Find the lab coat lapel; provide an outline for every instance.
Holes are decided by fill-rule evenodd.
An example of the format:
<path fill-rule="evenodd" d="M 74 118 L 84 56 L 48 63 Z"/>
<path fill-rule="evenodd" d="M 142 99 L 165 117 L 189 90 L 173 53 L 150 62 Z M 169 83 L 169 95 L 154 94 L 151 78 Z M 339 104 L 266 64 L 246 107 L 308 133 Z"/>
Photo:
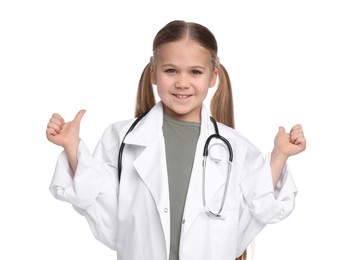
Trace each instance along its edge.
<path fill-rule="evenodd" d="M 202 177 L 203 171 L 202 163 L 203 159 L 203 151 L 206 140 L 210 135 L 215 133 L 214 128 L 207 111 L 203 106 L 201 114 L 201 131 L 196 150 L 194 163 L 185 205 L 184 220 L 184 224 L 182 229 L 183 235 L 187 234 L 191 226 L 195 220 L 203 211 L 203 200 L 202 195 L 203 181 Z M 224 184 L 225 180 L 210 156 L 207 158 L 206 175 L 206 181 L 205 185 L 206 193 L 206 203 L 209 205 L 210 200 Z M 212 139 L 210 146 L 216 142 L 216 140 Z M 218 162 L 220 158 L 216 158 Z"/>
<path fill-rule="evenodd" d="M 158 210 L 162 209 L 161 206 L 164 205 L 168 207 L 167 201 L 169 201 L 168 196 L 168 184 L 166 164 L 165 146 L 162 129 L 163 113 L 161 102 L 154 106 L 151 110 L 134 129 L 133 131 L 128 134 L 125 140 L 125 143 L 144 147 L 144 148 L 140 155 L 134 160 L 134 166 L 141 178 L 148 188 L 153 196 Z"/>
<path fill-rule="evenodd" d="M 142 180 L 146 185 L 153 197 L 157 206 L 157 210 L 161 213 L 165 208 L 169 208 L 169 200 L 168 181 L 166 165 L 165 147 L 164 138 L 158 138 L 158 139 L 150 143 L 144 150 L 137 158 L 134 163 L 134 166 Z"/>
<path fill-rule="evenodd" d="M 169 248 L 170 234 L 170 219 L 167 214 L 168 214 L 170 207 L 169 196 L 168 179 L 166 163 L 165 146 L 164 139 L 161 135 L 161 138 L 158 138 L 149 144 L 134 162 L 134 166 L 143 182 L 144 182 L 151 194 L 155 202 L 158 213 L 161 221 L 166 243 L 167 248 Z"/>
<path fill-rule="evenodd" d="M 129 133 L 125 139 L 125 143 L 128 145 L 133 145 L 142 146 L 143 150 L 135 160 L 133 164 L 138 174 L 150 192 L 155 202 L 160 218 L 164 232 L 167 247 L 169 244 L 169 232 L 170 228 L 169 223 L 169 218 L 164 217 L 169 208 L 169 199 L 168 180 L 166 164 L 165 146 L 162 129 L 163 113 L 161 102 L 160 102 L 155 106 L 151 110 L 134 129 L 133 131 Z M 125 136 L 125 132 L 120 134 Z"/>

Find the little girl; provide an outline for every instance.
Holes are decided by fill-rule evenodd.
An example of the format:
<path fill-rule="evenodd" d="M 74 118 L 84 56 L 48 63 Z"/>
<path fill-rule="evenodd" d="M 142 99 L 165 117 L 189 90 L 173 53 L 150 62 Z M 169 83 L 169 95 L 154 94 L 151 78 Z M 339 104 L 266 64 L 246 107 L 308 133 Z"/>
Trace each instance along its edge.
<path fill-rule="evenodd" d="M 213 34 L 203 25 L 181 21 L 173 21 L 164 26 L 157 34 L 153 43 L 153 54 L 141 77 L 137 96 L 136 115 L 140 120 L 133 119 L 114 123 L 106 129 L 92 156 L 79 136 L 80 123 L 85 111 L 79 111 L 73 121 L 65 122 L 59 114 L 53 114 L 48 124 L 46 133 L 48 140 L 64 148 L 58 159 L 50 190 L 56 198 L 71 203 L 76 210 L 86 218 L 95 237 L 117 252 L 118 260 L 139 260 L 143 259 L 158 260 L 199 260 L 204 259 L 221 260 L 246 259 L 246 248 L 266 224 L 281 221 L 293 211 L 296 188 L 286 164 L 288 157 L 302 152 L 307 147 L 301 125 L 294 126 L 288 134 L 281 126 L 275 138 L 273 151 L 265 156 L 249 141 L 234 129 L 234 118 L 231 85 L 228 75 L 217 55 L 217 43 Z M 219 80 L 218 87 L 208 110 L 203 103 L 209 90 Z M 152 85 L 156 85 L 160 101 L 156 103 Z"/>

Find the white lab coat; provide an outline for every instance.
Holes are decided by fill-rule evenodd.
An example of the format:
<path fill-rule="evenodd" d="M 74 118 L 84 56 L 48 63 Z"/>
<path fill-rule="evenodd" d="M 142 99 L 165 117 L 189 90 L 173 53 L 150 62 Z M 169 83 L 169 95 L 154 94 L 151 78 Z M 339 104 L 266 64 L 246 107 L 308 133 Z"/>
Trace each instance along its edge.
<path fill-rule="evenodd" d="M 78 212 L 85 216 L 95 237 L 100 241 L 116 251 L 119 260 L 167 260 L 170 246 L 170 205 L 164 141 L 162 129 L 163 113 L 161 101 L 159 102 L 125 139 L 126 146 L 123 155 L 123 169 L 119 188 L 118 183 L 117 162 L 120 143 L 133 120 L 118 122 L 108 127 L 92 155 L 81 140 L 78 150 L 78 165 L 74 179 L 65 154 L 60 154 L 50 188 L 51 193 L 58 199 L 70 202 Z M 220 134 L 229 140 L 233 148 L 233 162 L 227 197 L 223 211 L 224 219 L 216 219 L 209 217 L 204 211 L 202 197 L 202 158 L 204 144 L 208 136 L 214 133 L 213 125 L 210 121 L 207 109 L 203 107 L 200 133 L 183 216 L 180 243 L 180 260 L 232 260 L 241 255 L 252 240 L 266 224 L 278 222 L 288 216 L 294 208 L 294 200 L 297 189 L 286 166 L 276 189 L 273 188 L 268 154 L 266 159 L 249 141 L 236 131 L 219 123 Z M 206 200 L 209 208 L 214 212 L 218 210 L 223 194 L 227 171 L 227 161 L 228 151 L 221 141 L 213 139 L 210 145 L 206 171 Z"/>

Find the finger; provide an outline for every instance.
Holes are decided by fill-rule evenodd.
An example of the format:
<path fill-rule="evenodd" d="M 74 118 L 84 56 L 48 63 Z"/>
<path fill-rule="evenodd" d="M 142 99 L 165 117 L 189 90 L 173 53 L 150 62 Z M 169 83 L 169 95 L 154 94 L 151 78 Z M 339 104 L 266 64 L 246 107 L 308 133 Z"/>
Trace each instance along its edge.
<path fill-rule="evenodd" d="M 290 134 L 291 140 L 294 141 L 298 138 L 301 137 L 305 138 L 304 137 L 304 134 L 302 130 L 303 129 L 299 129 L 292 131 Z"/>
<path fill-rule="evenodd" d="M 298 136 L 294 137 L 292 137 L 290 138 L 291 142 L 292 143 L 297 145 L 298 143 L 299 145 L 299 140 L 300 140 L 302 139 Z"/>
<path fill-rule="evenodd" d="M 60 129 L 62 129 L 64 124 L 64 122 L 57 118 L 53 117 L 50 119 L 50 123 L 52 123 L 59 126 Z"/>
<path fill-rule="evenodd" d="M 306 139 L 302 136 L 298 137 L 295 141 L 295 144 L 299 145 L 303 147 L 306 147 Z"/>
<path fill-rule="evenodd" d="M 290 135 L 290 139 L 292 143 L 296 143 L 296 140 L 300 138 L 304 138 L 304 136 L 302 132 L 298 131 L 299 132 L 292 132 Z"/>
<path fill-rule="evenodd" d="M 51 128 L 47 128 L 46 130 L 46 134 L 49 135 L 57 135 L 57 131 L 56 133 L 55 129 Z"/>
<path fill-rule="evenodd" d="M 58 134 L 61 132 L 62 128 L 62 127 L 55 123 L 51 122 L 49 122 L 47 126 L 47 129 L 52 129 Z"/>
<path fill-rule="evenodd" d="M 293 126 L 290 131 L 290 134 L 294 134 L 299 133 L 303 134 L 303 130 L 301 125 L 300 124 L 296 124 L 298 125 Z"/>
<path fill-rule="evenodd" d="M 84 114 L 85 114 L 86 110 L 83 109 L 79 111 L 75 117 L 73 121 L 78 122 L 76 123 L 80 123 Z"/>
<path fill-rule="evenodd" d="M 47 128 L 46 131 L 46 136 L 48 140 L 52 142 L 53 137 L 57 135 L 57 132 L 52 128 Z"/>
<path fill-rule="evenodd" d="M 54 118 L 58 120 L 62 123 L 64 124 L 65 122 L 61 115 L 57 113 L 54 113 L 52 116 L 52 118 Z"/>
<path fill-rule="evenodd" d="M 290 133 L 295 132 L 303 132 L 302 127 L 302 125 L 301 124 L 297 124 L 295 125 L 291 128 Z"/>
<path fill-rule="evenodd" d="M 300 137 L 296 139 L 293 144 L 297 147 L 298 151 L 301 152 L 305 150 L 306 148 L 306 141 L 304 137 Z"/>
<path fill-rule="evenodd" d="M 304 134 L 301 132 L 297 132 L 299 133 L 294 133 L 290 134 L 290 139 L 292 142 L 296 142 L 294 141 L 301 137 L 304 138 Z"/>

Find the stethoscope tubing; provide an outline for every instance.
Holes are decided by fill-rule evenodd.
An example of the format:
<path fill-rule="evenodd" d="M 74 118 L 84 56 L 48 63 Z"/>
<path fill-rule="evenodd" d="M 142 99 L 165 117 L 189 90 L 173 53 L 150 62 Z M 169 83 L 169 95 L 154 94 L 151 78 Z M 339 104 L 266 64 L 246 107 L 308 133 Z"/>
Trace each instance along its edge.
<path fill-rule="evenodd" d="M 233 159 L 233 151 L 229 141 L 218 133 L 214 134 L 213 134 L 208 137 L 204 146 L 203 159 L 202 165 L 203 169 L 202 174 L 202 197 L 204 209 L 205 209 L 208 216 L 215 218 L 222 218 L 221 212 L 222 212 L 226 199 L 227 192 L 228 190 L 231 171 Z M 228 165 L 228 169 L 227 174 L 224 191 L 220 207 L 217 213 L 215 213 L 208 209 L 207 205 L 206 204 L 206 198 L 205 194 L 206 194 L 205 188 L 206 178 L 206 165 L 208 154 L 208 148 L 211 141 L 211 140 L 215 138 L 218 139 L 224 142 L 226 145 L 228 149 L 229 154 Z M 215 120 L 213 122 L 216 124 Z"/>
<path fill-rule="evenodd" d="M 216 122 L 213 117 L 210 117 L 215 129 L 215 134 L 210 135 L 207 139 L 204 146 L 202 168 L 203 166 L 202 179 L 202 195 L 203 205 L 206 212 L 209 217 L 218 218 L 224 218 L 221 214 L 224 206 L 227 194 L 229 183 L 232 165 L 233 159 L 233 150 L 228 140 L 219 134 L 219 130 Z M 208 155 L 209 145 L 212 139 L 218 139 L 225 143 L 228 149 L 229 154 L 228 163 L 228 167 L 226 181 L 223 196 L 219 210 L 216 214 L 207 208 L 206 201 L 205 191 L 206 175 L 206 163 Z M 129 128 L 124 137 L 122 141 L 119 149 L 118 160 L 118 181 L 120 186 L 121 175 L 122 169 L 122 158 L 125 145 L 124 141 L 126 137 L 149 111 L 147 111 L 138 117 Z"/>

